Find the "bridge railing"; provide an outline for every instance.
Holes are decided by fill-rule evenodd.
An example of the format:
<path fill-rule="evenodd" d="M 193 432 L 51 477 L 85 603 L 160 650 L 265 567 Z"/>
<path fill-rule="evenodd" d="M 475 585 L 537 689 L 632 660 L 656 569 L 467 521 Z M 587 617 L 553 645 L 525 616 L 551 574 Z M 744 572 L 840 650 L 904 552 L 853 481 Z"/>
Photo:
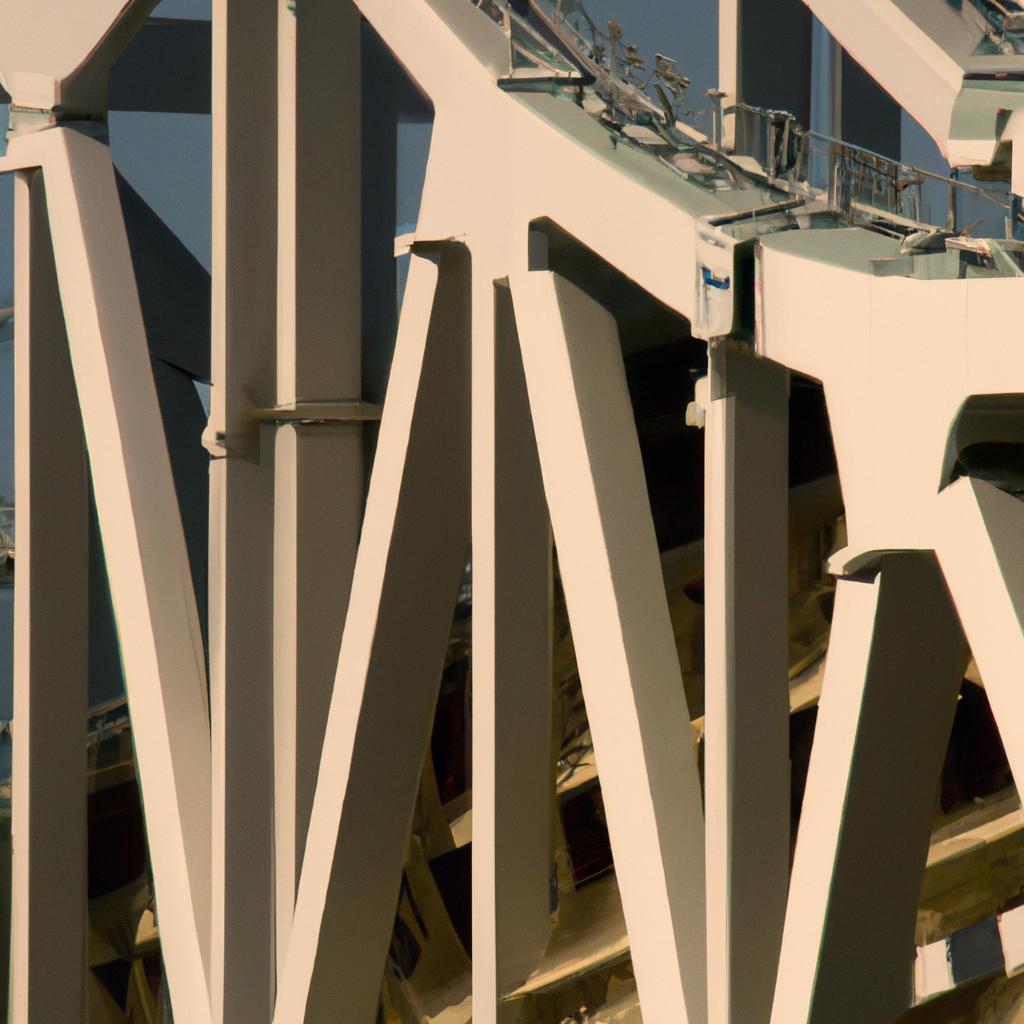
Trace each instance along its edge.
<path fill-rule="evenodd" d="M 1008 238 L 1019 233 L 1024 225 L 1019 198 L 1009 194 L 1004 196 L 955 177 L 947 177 L 802 127 L 792 115 L 740 103 L 720 111 L 712 122 L 719 125 L 723 117 L 733 115 L 733 155 L 752 158 L 761 167 L 766 177 L 789 191 L 817 194 L 826 199 L 831 210 L 849 222 L 878 217 L 908 227 L 942 227 L 956 232 L 972 226 L 965 220 L 964 211 L 969 209 L 975 219 L 1002 218 Z M 924 188 L 928 184 L 944 192 L 943 222 L 938 224 L 926 205 Z"/>

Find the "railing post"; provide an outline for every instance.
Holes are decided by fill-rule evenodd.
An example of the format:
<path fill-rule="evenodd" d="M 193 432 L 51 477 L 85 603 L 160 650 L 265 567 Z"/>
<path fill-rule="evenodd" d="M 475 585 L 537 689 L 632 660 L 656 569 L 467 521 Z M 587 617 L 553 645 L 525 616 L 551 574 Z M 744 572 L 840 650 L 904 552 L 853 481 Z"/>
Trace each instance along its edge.
<path fill-rule="evenodd" d="M 1022 212 L 1022 197 L 1011 192 L 1008 197 L 1009 199 L 1009 207 L 1005 223 L 1005 233 L 1007 239 L 1013 239 L 1017 238 L 1021 235 L 1020 220 Z"/>
<path fill-rule="evenodd" d="M 706 91 L 711 104 L 711 137 L 712 145 L 716 148 L 720 148 L 722 143 L 723 116 L 722 107 L 722 101 L 726 93 L 720 90 L 711 88 Z"/>

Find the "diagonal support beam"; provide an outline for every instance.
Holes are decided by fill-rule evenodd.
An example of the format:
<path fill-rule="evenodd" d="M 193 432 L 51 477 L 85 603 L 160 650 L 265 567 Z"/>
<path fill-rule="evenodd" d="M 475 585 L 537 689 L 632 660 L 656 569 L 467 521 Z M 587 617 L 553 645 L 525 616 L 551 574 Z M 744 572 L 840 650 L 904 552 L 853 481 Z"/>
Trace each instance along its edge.
<path fill-rule="evenodd" d="M 469 547 L 469 327 L 468 260 L 461 246 L 445 245 L 429 259 L 414 249 L 369 492 L 303 862 L 294 921 L 274 1018 L 276 1024 L 327 1024 L 336 1020 L 339 1006 L 352 1024 L 372 1024 L 376 1016 L 387 947 L 392 928 L 414 805 L 456 599 Z"/>
<path fill-rule="evenodd" d="M 894 1018 L 911 1004 L 916 912 L 930 836 L 934 796 L 964 668 L 963 636 L 933 554 L 927 551 L 884 555 L 871 575 L 838 579 L 827 664 L 799 829 L 772 1018 L 773 1024 L 865 1024 Z"/>
<path fill-rule="evenodd" d="M 704 839 L 700 789 L 691 728 L 667 605 L 647 491 L 615 319 L 580 290 L 552 273 L 515 274 L 511 280 L 526 379 L 547 499 L 600 774 L 612 846 L 645 1024 L 702 1024 L 706 1021 Z"/>
<path fill-rule="evenodd" d="M 76 131 L 58 128 L 12 142 L 13 159 L 43 166 L 56 267 L 129 696 L 165 958 L 176 1014 L 199 1024 L 210 1019 L 207 979 L 210 889 L 210 740 L 204 655 L 185 543 L 109 150 L 107 146 Z"/>

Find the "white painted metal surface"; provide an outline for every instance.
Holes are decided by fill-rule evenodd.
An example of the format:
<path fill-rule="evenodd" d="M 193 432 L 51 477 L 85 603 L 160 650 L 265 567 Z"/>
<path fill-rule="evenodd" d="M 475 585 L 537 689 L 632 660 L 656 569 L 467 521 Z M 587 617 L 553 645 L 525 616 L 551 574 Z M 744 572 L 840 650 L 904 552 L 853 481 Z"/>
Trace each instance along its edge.
<path fill-rule="evenodd" d="M 0 5 L 0 24 L 4 25 L 0 39 L 0 80 L 16 105 L 43 113 L 61 105 L 82 114 L 100 113 L 105 109 L 106 76 L 114 61 L 154 5 L 155 0 L 95 0 L 72 4 L 64 0 L 37 0 L 30 4 L 6 0 Z"/>
<path fill-rule="evenodd" d="M 1023 506 L 985 481 L 943 479 L 952 424 L 971 395 L 1024 393 L 1018 278 L 930 280 L 871 274 L 871 259 L 893 256 L 892 240 L 858 231 L 794 231 L 761 240 L 760 332 L 746 385 L 711 390 L 708 414 L 708 751 L 705 811 L 615 318 L 582 289 L 528 259 L 530 224 L 545 217 L 710 338 L 732 329 L 732 296 L 711 314 L 698 266 L 703 218 L 731 211 L 726 201 L 638 158 L 570 101 L 497 89 L 505 37 L 466 0 L 358 0 L 356 7 L 319 12 L 354 56 L 357 8 L 433 102 L 437 118 L 364 520 L 358 425 L 256 427 L 251 413 L 280 404 L 359 401 L 356 131 L 331 138 L 347 197 L 322 224 L 314 216 L 338 180 L 302 176 L 321 157 L 322 127 L 303 120 L 303 60 L 318 89 L 333 88 L 324 52 L 305 53 L 287 5 L 218 0 L 215 9 L 214 399 L 212 417 L 210 693 L 188 563 L 108 147 L 82 122 L 15 137 L 0 172 L 41 169 L 74 381 L 107 559 L 135 735 L 164 959 L 177 1018 L 190 1023 L 374 1021 L 417 787 L 456 594 L 472 544 L 476 636 L 473 1020 L 495 1024 L 502 998 L 538 966 L 544 953 L 548 847 L 550 519 L 597 753 L 622 904 L 645 1022 L 823 1024 L 854 1000 L 862 1017 L 900 1012 L 913 992 L 912 910 L 924 862 L 934 775 L 961 670 L 961 623 L 981 670 L 1012 766 L 1024 778 L 1019 667 L 1024 660 Z M 752 581 L 781 569 L 750 535 L 763 522 L 783 545 L 783 366 L 822 380 L 828 400 L 848 520 L 849 546 L 835 559 L 839 597 L 795 865 L 788 879 L 782 828 L 786 700 L 779 593 Z M 947 138 L 964 68 L 900 6 L 879 0 L 840 7 L 814 0 L 822 20 L 938 138 Z M 16 102 L 49 115 L 84 58 L 145 7 L 94 2 L 58 41 L 25 27 L 23 5 L 0 4 L 0 68 Z M 28 721 L 14 820 L 40 813 L 32 709 L 53 678 L 35 643 L 58 615 L 81 616 L 73 599 L 41 606 L 30 546 L 28 588 L 19 592 L 19 717 Z M 16 859 L 16 926 L 30 937 L 15 953 L 16 1022 L 36 1021 L 35 999 L 52 997 L 73 1020 L 76 978 L 40 995 L 32 945 L 44 862 L 30 863 Z M 35 260 L 45 258 L 21 178 L 19 214 L 20 346 L 35 338 Z M 869 833 L 864 794 L 880 779 L 896 778 L 882 812 L 899 864 L 865 897 L 864 865 L 885 871 Z M 55 426 L 20 404 L 20 503 L 48 485 L 29 456 Z M 747 642 L 763 652 L 764 687 L 734 654 Z M 883 969 L 864 931 L 866 915 L 885 921 Z M 55 522 L 29 505 L 29 543 Z M 898 715 L 882 714 L 878 693 L 899 690 Z M 68 818 L 61 834 L 80 845 L 82 822 Z M 355 73 L 339 91 L 354 106 Z M 899 61 L 878 49 L 900 39 Z M 333 292 L 324 248 L 342 284 Z M 37 394 L 20 376 L 20 402 Z"/>

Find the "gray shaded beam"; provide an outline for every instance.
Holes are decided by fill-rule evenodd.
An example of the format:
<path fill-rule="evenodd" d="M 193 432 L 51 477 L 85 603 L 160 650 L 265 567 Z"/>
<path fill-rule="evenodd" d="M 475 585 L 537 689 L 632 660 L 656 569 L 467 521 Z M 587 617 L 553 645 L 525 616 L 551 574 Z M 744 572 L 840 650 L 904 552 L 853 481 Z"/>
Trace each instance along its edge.
<path fill-rule="evenodd" d="M 279 323 L 284 339 L 278 350 L 278 403 L 360 398 L 361 346 L 361 129 L 358 115 L 361 98 L 361 18 L 350 0 L 303 0 L 296 14 L 282 13 L 280 50 L 279 191 L 281 206 L 279 217 Z"/>
<path fill-rule="evenodd" d="M 398 315 L 394 247 L 396 229 L 398 88 L 395 62 L 377 33 L 365 21 L 362 26 L 362 81 L 372 87 L 361 89 L 362 164 L 361 261 L 363 270 L 362 325 L 364 356 L 362 368 L 362 397 L 371 402 L 382 403 L 387 389 Z"/>
<path fill-rule="evenodd" d="M 207 444 L 219 455 L 211 465 L 210 673 L 213 770 L 213 878 L 211 1001 L 214 1024 L 265 1024 L 271 1017 L 274 982 L 273 861 L 273 721 L 272 630 L 273 444 L 248 415 L 253 406 L 271 407 L 276 401 L 277 98 L 278 14 L 281 4 L 273 0 L 213 0 L 213 72 L 212 388 Z"/>
<path fill-rule="evenodd" d="M 191 378 L 186 372 L 154 357 L 151 362 L 184 534 L 203 636 L 207 639 L 209 532 L 208 508 L 209 502 L 210 458 L 201 443 L 206 421 L 205 411 Z"/>
<path fill-rule="evenodd" d="M 203 20 L 151 18 L 145 22 L 111 69 L 108 91 L 109 110 L 211 114 L 211 22 Z"/>
<path fill-rule="evenodd" d="M 16 183 L 16 218 L 15 431 L 18 516 L 14 659 L 15 663 L 12 828 L 14 834 L 12 1024 L 81 1020 L 84 1009 L 87 868 L 85 735 L 88 667 L 88 486 L 83 432 L 61 307 L 41 172 L 19 173 Z"/>
<path fill-rule="evenodd" d="M 213 459 L 210 469 L 210 692 L 213 739 L 213 955 L 211 969 L 213 1019 L 216 1024 L 265 1024 L 270 1018 L 273 993 L 272 810 L 272 745 L 271 612 L 273 471 L 272 438 L 264 436 L 265 454 L 259 463 L 233 458 Z"/>
<path fill-rule="evenodd" d="M 788 374 L 785 368 L 721 341 L 710 347 L 709 374 L 710 394 L 705 433 L 705 788 L 708 897 L 709 1019 L 722 1022 L 766 1021 L 770 1014 L 785 913 L 789 871 L 790 813 L 788 648 Z"/>
<path fill-rule="evenodd" d="M 552 563 L 550 527 L 511 297 L 507 283 L 494 284 L 480 271 L 474 312 L 473 479 L 473 900 L 473 1019 L 484 1024 L 502 1019 L 502 997 L 520 986 L 542 958 L 548 941 L 555 780 L 552 750 Z"/>
<path fill-rule="evenodd" d="M 496 891 L 493 907 L 498 919 L 497 944 L 498 980 L 504 994 L 523 983 L 545 952 L 549 931 L 555 768 L 552 758 L 552 622 L 553 576 L 551 532 L 510 292 L 507 285 L 495 288 L 495 403 L 494 444 L 496 453 L 494 526 L 495 538 L 495 647 L 494 710 Z"/>
<path fill-rule="evenodd" d="M 363 399 L 371 402 L 382 403 L 387 386 L 397 318 L 394 240 L 397 229 L 396 195 L 398 186 L 398 122 L 423 123 L 433 120 L 433 109 L 369 23 L 362 21 L 362 91 L 361 96 L 362 152 L 362 268 Z"/>
<path fill-rule="evenodd" d="M 347 422 L 289 423 L 278 426 L 275 445 L 274 631 L 276 915 L 278 970 L 284 965 L 359 536 L 364 494 L 361 389 L 362 346 L 361 187 L 361 78 L 361 18 L 350 0 L 304 0 L 295 15 L 282 6 L 279 16 L 279 174 L 277 407 L 336 416 L 346 401 L 354 414 Z"/>
<path fill-rule="evenodd" d="M 810 118 L 810 83 L 811 13 L 802 0 L 772 0 L 771 4 L 757 0 L 733 0 L 738 6 L 738 39 L 737 98 L 749 104 L 793 113 L 801 124 L 808 125 Z"/>
<path fill-rule="evenodd" d="M 117 173 L 117 183 L 150 352 L 155 357 L 185 372 L 193 379 L 206 382 L 210 381 L 210 360 L 211 298 L 210 275 L 162 219 L 121 175 Z"/>
<path fill-rule="evenodd" d="M 868 149 L 894 159 L 899 159 L 901 146 L 902 107 L 843 49 L 841 53 L 840 98 L 840 130 L 843 141 Z"/>

